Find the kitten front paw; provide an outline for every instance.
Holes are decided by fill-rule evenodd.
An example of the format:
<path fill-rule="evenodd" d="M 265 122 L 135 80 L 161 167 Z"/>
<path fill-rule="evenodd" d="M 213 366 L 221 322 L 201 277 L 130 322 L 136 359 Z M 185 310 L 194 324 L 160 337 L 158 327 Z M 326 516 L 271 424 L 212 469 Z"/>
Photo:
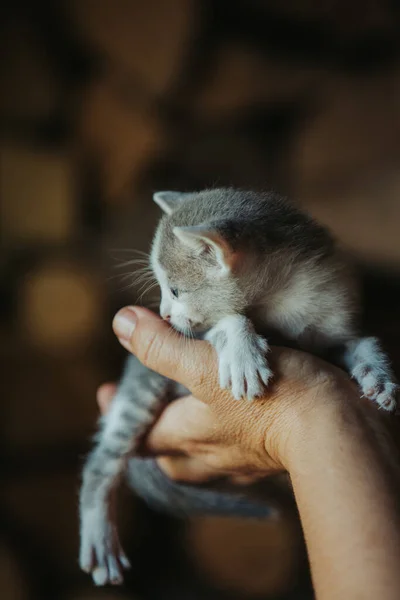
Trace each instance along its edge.
<path fill-rule="evenodd" d="M 119 585 L 123 583 L 123 569 L 130 569 L 130 564 L 121 546 L 115 525 L 108 520 L 104 509 L 91 509 L 84 512 L 81 522 L 80 566 L 82 570 L 92 575 L 93 582 L 98 586 L 102 586 L 108 584 Z"/>
<path fill-rule="evenodd" d="M 273 374 L 268 364 L 266 357 L 269 347 L 267 341 L 261 336 L 256 334 L 251 324 L 245 318 L 240 318 L 240 331 L 232 334 L 232 324 L 225 330 L 219 326 L 210 331 L 207 338 L 217 351 L 219 363 L 219 383 L 222 388 L 231 390 L 236 400 L 245 397 L 250 400 L 262 395 Z"/>
<path fill-rule="evenodd" d="M 360 364 L 355 367 L 352 372 L 352 377 L 356 379 L 361 388 L 363 395 L 376 403 L 383 409 L 391 412 L 395 411 L 397 407 L 398 397 L 400 389 L 398 384 L 394 382 L 386 372 L 370 364 Z"/>
<path fill-rule="evenodd" d="M 250 347 L 232 349 L 228 348 L 219 355 L 219 382 L 222 388 L 230 389 L 235 399 L 240 399 L 246 397 L 249 401 L 261 396 L 273 374 L 264 355 L 267 349 L 263 342 Z M 261 339 L 262 342 L 266 341 Z"/>

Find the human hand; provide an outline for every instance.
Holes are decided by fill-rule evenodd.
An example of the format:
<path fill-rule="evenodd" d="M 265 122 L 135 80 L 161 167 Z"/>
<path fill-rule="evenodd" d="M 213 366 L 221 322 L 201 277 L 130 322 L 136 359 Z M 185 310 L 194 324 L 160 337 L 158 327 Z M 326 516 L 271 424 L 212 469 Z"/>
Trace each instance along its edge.
<path fill-rule="evenodd" d="M 302 352 L 276 347 L 271 353 L 270 362 L 275 376 L 262 398 L 251 402 L 236 400 L 218 385 L 218 368 L 213 348 L 205 341 L 189 341 L 178 334 L 171 335 L 171 327 L 145 308 L 123 308 L 114 319 L 114 330 L 122 345 L 149 368 L 181 383 L 193 393 L 168 405 L 146 439 L 143 453 L 158 456 L 160 466 L 172 479 L 198 482 L 221 476 L 228 477 L 235 483 L 246 483 L 289 468 L 291 454 L 302 435 L 303 417 L 321 406 L 328 407 L 340 397 L 344 388 L 355 396 L 355 389 L 346 375 L 338 369 L 316 358 Z M 105 411 L 115 388 L 109 384 L 100 388 L 98 398 L 101 409 Z"/>
<path fill-rule="evenodd" d="M 326 600 L 340 597 L 397 598 L 400 583 L 398 565 L 400 551 L 397 453 L 388 434 L 390 416 L 360 396 L 359 390 L 345 373 L 323 361 L 301 352 L 274 347 L 269 357 L 274 376 L 263 397 L 252 402 L 237 401 L 218 385 L 217 361 L 213 349 L 207 342 L 187 340 L 171 330 L 167 324 L 145 308 L 122 309 L 114 321 L 114 329 L 122 345 L 148 367 L 183 384 L 193 395 L 176 401 L 167 406 L 145 441 L 144 452 L 156 456 L 164 472 L 175 480 L 199 482 L 215 477 L 229 477 L 233 483 L 246 483 L 286 469 L 289 474 L 307 545 L 316 597 Z M 108 385 L 99 389 L 99 403 L 104 412 L 116 387 Z"/>

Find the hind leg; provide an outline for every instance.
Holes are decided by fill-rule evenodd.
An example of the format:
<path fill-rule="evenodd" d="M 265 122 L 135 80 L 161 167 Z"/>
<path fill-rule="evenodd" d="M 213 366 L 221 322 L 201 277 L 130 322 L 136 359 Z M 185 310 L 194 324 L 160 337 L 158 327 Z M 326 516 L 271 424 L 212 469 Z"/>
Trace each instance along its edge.
<path fill-rule="evenodd" d="M 81 535 L 80 558 L 80 565 L 83 570 L 91 574 L 96 585 L 119 584 L 123 582 L 123 569 L 129 567 L 129 563 L 120 545 L 115 518 L 115 494 L 120 478 L 124 474 L 128 458 L 140 440 L 154 422 L 159 407 L 165 400 L 165 396 L 168 385 L 168 380 L 148 370 L 131 356 L 116 395 L 113 400 L 109 411 L 102 420 L 102 427 L 97 436 L 97 444 L 89 456 L 83 471 L 83 478 L 80 496 L 80 531 Z"/>
<path fill-rule="evenodd" d="M 79 561 L 81 569 L 91 574 L 95 585 L 120 584 L 123 580 L 123 569 L 129 567 L 129 563 L 121 547 L 116 526 L 116 490 L 120 479 L 126 467 L 127 458 L 135 445 L 136 438 L 134 428 L 129 422 L 127 415 L 134 414 L 129 399 L 117 393 L 106 416 L 103 420 L 103 426 L 97 436 L 97 444 L 89 456 L 84 467 L 82 485 L 80 493 L 80 528 L 81 540 Z"/>
<path fill-rule="evenodd" d="M 388 411 L 394 411 L 397 406 L 397 396 L 399 387 L 395 380 L 387 355 L 383 352 L 377 339 L 369 337 L 367 338 L 358 338 L 346 342 L 343 357 L 343 363 L 351 375 L 358 383 L 364 396 L 367 397 L 376 403 L 382 408 Z"/>

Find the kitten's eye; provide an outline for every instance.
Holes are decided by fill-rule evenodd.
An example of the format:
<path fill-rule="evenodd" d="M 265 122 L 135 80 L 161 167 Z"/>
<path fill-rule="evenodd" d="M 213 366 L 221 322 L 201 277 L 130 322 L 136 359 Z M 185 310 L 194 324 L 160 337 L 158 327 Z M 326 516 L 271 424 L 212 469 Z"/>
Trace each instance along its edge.
<path fill-rule="evenodd" d="M 170 290 L 173 296 L 177 298 L 178 298 L 179 294 L 179 292 L 177 288 L 170 288 Z"/>

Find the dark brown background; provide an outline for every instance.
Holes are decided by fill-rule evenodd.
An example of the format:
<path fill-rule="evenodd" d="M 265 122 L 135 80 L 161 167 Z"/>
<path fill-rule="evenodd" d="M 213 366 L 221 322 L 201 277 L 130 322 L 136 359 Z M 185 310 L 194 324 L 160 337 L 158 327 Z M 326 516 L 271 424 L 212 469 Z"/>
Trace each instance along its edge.
<path fill-rule="evenodd" d="M 79 469 L 96 419 L 95 391 L 98 384 L 118 375 L 123 355 L 109 327 L 115 309 L 138 298 L 138 287 L 130 289 L 129 267 L 114 268 L 133 257 L 132 248 L 147 250 L 159 211 L 151 202 L 152 192 L 161 189 L 191 190 L 214 185 L 236 185 L 264 189 L 271 186 L 290 195 L 333 230 L 357 260 L 365 292 L 365 325 L 382 337 L 395 362 L 399 360 L 400 182 L 400 12 L 395 1 L 159 0 L 77 0 L 61 2 L 17 0 L 2 7 L 0 88 L 0 218 L 2 251 L 0 261 L 1 411 L 0 594 L 5 600 L 127 598 L 310 598 L 298 526 L 288 514 L 265 524 L 203 518 L 182 524 L 156 515 L 127 495 L 124 501 L 124 530 L 135 567 L 123 592 L 101 593 L 77 569 L 77 498 Z"/>

